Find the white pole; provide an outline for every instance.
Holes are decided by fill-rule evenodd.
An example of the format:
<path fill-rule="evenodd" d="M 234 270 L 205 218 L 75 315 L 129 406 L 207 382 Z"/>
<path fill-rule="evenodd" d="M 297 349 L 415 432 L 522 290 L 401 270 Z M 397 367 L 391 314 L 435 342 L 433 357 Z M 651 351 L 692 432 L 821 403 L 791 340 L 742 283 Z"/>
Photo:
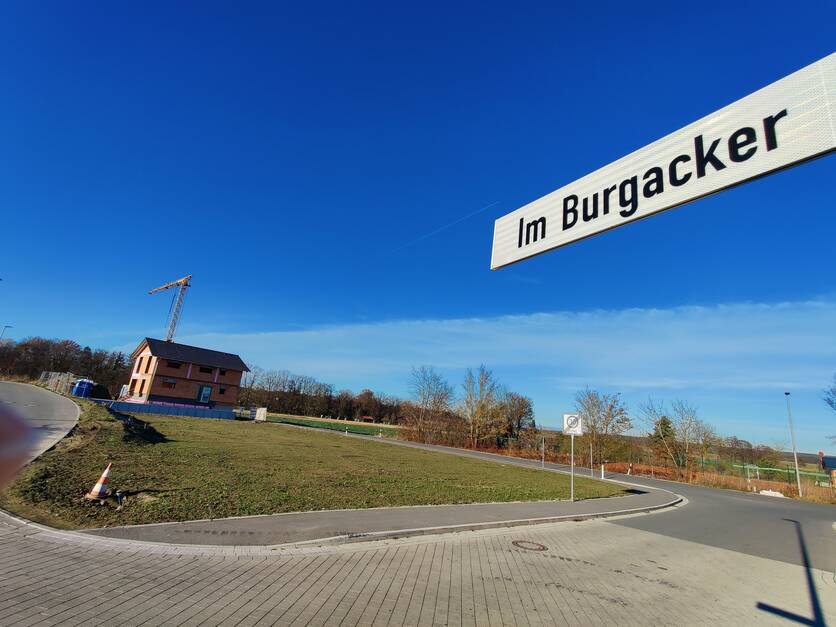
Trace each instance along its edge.
<path fill-rule="evenodd" d="M 570 464 L 571 468 L 570 491 L 570 499 L 573 503 L 574 499 L 574 433 L 571 436 L 571 443 Z"/>
<path fill-rule="evenodd" d="M 541 462 L 541 468 L 544 468 L 545 458 L 545 438 L 546 437 L 542 436 L 541 453 L 542 453 Z"/>
<path fill-rule="evenodd" d="M 785 392 L 787 405 L 789 426 L 791 437 L 797 483 L 799 497 L 802 497 L 802 491 L 800 479 L 800 474 L 798 464 L 796 444 L 793 425 L 790 402 L 790 392 Z"/>
<path fill-rule="evenodd" d="M 604 479 L 604 465 L 605 464 L 601 463 L 601 479 Z"/>

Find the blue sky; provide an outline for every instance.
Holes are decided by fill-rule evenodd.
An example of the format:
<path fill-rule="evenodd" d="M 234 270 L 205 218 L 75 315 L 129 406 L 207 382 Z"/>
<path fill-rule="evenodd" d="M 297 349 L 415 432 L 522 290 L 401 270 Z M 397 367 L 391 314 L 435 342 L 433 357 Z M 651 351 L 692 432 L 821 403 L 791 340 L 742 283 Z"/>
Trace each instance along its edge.
<path fill-rule="evenodd" d="M 489 272 L 492 220 L 832 52 L 836 6 L 812 2 L 789 7 L 780 3 L 683 5 L 423 3 L 419 6 L 320 4 L 151 4 L 133 7 L 94 7 L 23 3 L 3 6 L 0 27 L 4 97 L 0 103 L 0 201 L 5 239 L 0 256 L 0 323 L 13 324 L 12 336 L 70 337 L 97 347 L 129 346 L 144 335 L 162 335 L 169 298 L 146 295 L 149 288 L 191 272 L 194 276 L 178 339 L 239 352 L 251 363 L 303 372 L 339 386 L 405 395 L 410 365 L 435 363 L 457 382 L 464 368 L 485 362 L 510 386 L 533 397 L 539 420 L 553 425 L 580 386 L 623 392 L 632 408 L 644 397 L 688 398 L 725 434 L 768 443 L 787 442 L 783 388 L 792 389 L 802 449 L 829 449 L 825 436 L 836 431 L 836 415 L 821 402 L 821 392 L 836 371 L 834 262 L 834 160 L 831 156 L 499 271 Z"/>

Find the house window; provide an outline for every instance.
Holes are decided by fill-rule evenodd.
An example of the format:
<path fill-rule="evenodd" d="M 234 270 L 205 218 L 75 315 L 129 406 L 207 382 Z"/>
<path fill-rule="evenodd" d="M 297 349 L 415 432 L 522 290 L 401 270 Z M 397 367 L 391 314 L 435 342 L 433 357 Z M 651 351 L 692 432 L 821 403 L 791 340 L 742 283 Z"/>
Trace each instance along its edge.
<path fill-rule="evenodd" d="M 219 375 L 221 376 L 225 376 L 226 374 L 226 370 L 224 369 L 219 369 Z"/>
<path fill-rule="evenodd" d="M 209 367 L 201 366 L 199 369 L 200 373 L 208 374 L 212 374 L 213 372 L 213 368 Z"/>
<path fill-rule="evenodd" d="M 224 387 L 219 387 L 218 393 L 220 394 L 218 395 L 224 395 L 226 391 L 226 388 Z"/>
<path fill-rule="evenodd" d="M 150 367 L 152 359 L 149 355 L 149 357 L 148 360 L 147 360 L 144 372 L 146 374 L 148 374 Z"/>
<path fill-rule="evenodd" d="M 202 403 L 207 403 L 210 399 L 212 389 L 211 386 L 200 386 L 198 396 L 198 401 Z"/>
<path fill-rule="evenodd" d="M 142 396 L 144 392 L 145 384 L 146 381 L 144 379 L 142 380 L 141 380 L 139 389 L 138 394 L 140 396 Z"/>
<path fill-rule="evenodd" d="M 135 372 L 138 374 L 140 372 L 142 363 L 142 357 L 141 357 L 137 360 L 136 365 L 136 367 Z"/>
<path fill-rule="evenodd" d="M 175 389 L 176 385 L 176 379 L 168 377 L 163 377 L 161 380 L 161 387 L 165 389 Z"/>
<path fill-rule="evenodd" d="M 178 369 L 182 366 L 181 362 L 171 361 L 167 361 L 167 367 L 174 369 Z"/>

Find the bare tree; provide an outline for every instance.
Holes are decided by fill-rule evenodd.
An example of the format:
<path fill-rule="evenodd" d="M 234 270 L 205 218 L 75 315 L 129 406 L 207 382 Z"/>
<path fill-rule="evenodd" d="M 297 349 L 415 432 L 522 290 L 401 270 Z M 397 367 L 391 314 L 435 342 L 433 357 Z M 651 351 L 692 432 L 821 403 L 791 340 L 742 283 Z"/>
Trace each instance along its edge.
<path fill-rule="evenodd" d="M 463 395 L 460 405 L 460 412 L 467 422 L 469 427 L 471 447 L 475 448 L 497 418 L 498 398 L 500 391 L 491 371 L 482 364 L 474 376 L 473 370 L 467 369 L 463 386 Z"/>
<path fill-rule="evenodd" d="M 682 400 L 677 400 L 672 403 L 672 421 L 677 440 L 682 448 L 687 480 L 691 480 L 689 472 L 693 449 L 697 442 L 700 429 L 700 421 L 697 415 L 697 411 L 695 407 Z"/>
<path fill-rule="evenodd" d="M 704 468 L 704 461 L 706 457 L 719 441 L 719 438 L 713 426 L 706 422 L 702 421 L 698 421 L 695 432 L 695 440 L 699 453 L 701 462 Z"/>
<path fill-rule="evenodd" d="M 681 467 L 681 456 L 672 422 L 667 413 L 664 402 L 648 398 L 647 402 L 641 404 L 639 409 L 647 428 L 648 436 L 655 446 L 663 452 L 664 456 L 670 460 L 679 471 Z"/>
<path fill-rule="evenodd" d="M 533 403 L 530 398 L 514 392 L 502 390 L 499 396 L 499 405 L 498 409 L 499 417 L 499 436 L 508 439 L 517 439 L 525 431 L 535 429 Z"/>
<path fill-rule="evenodd" d="M 665 455 L 674 465 L 680 473 L 685 475 L 686 481 L 690 481 L 690 468 L 695 449 L 703 456 L 719 441 L 712 426 L 700 420 L 696 408 L 685 401 L 677 400 L 672 403 L 670 413 L 666 410 L 664 402 L 649 400 L 640 406 L 640 410 L 646 423 L 650 428 L 648 435 L 653 442 L 664 451 Z"/>
<path fill-rule="evenodd" d="M 619 394 L 602 393 L 587 388 L 576 395 L 576 407 L 582 419 L 585 429 L 599 460 L 603 460 L 613 437 L 623 434 L 632 427 L 632 422 L 628 414 L 627 409 Z"/>
<path fill-rule="evenodd" d="M 414 429 L 419 440 L 424 442 L 428 436 L 427 429 L 429 424 L 434 423 L 439 416 L 449 411 L 452 403 L 453 389 L 447 382 L 434 368 L 427 366 L 413 367 L 409 387 L 414 401 L 411 414 Z"/>

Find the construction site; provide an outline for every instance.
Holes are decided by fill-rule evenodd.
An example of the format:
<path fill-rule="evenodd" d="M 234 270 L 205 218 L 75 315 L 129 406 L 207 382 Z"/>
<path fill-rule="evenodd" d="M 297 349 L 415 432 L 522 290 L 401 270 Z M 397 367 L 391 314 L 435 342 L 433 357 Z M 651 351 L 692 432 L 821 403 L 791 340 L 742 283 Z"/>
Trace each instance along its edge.
<path fill-rule="evenodd" d="M 123 384 L 117 399 L 112 400 L 94 380 L 77 376 L 69 372 L 42 372 L 40 379 L 51 390 L 106 403 L 114 410 L 132 412 L 219 418 L 234 418 L 242 377 L 249 369 L 239 355 L 175 342 L 174 338 L 183 309 L 186 293 L 191 284 L 192 274 L 149 290 L 150 295 L 174 289 L 168 315 L 164 340 L 144 337 L 130 355 L 131 360 L 130 379 Z"/>

